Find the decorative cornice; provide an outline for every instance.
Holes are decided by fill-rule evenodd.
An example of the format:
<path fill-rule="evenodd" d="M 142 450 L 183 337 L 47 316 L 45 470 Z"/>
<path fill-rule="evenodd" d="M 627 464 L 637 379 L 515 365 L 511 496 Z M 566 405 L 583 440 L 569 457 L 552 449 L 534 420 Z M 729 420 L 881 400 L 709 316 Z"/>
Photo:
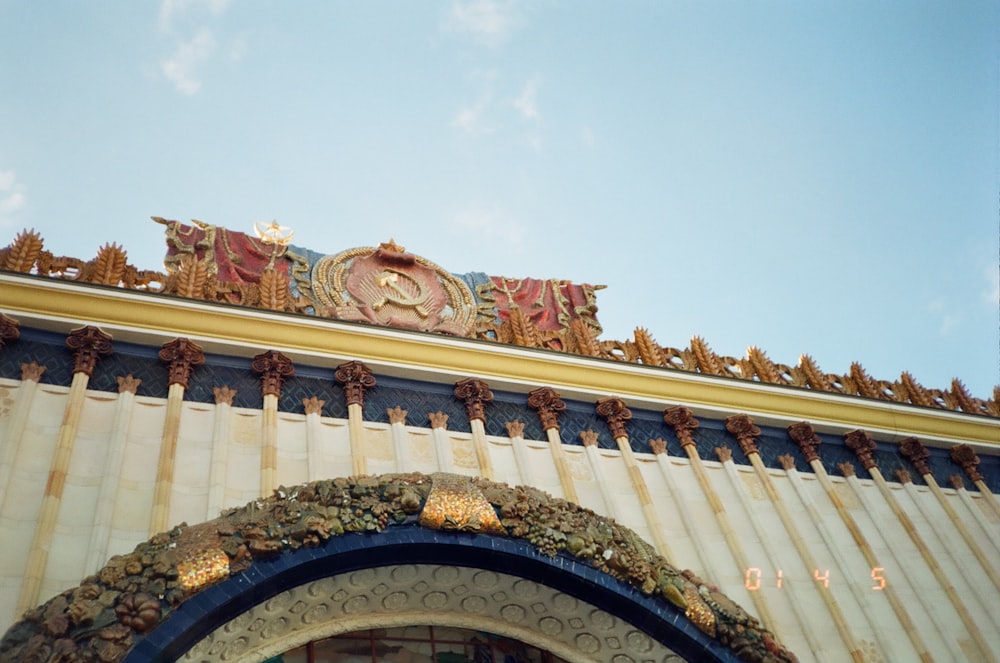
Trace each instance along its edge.
<path fill-rule="evenodd" d="M 93 372 L 100 357 L 110 355 L 112 351 L 112 337 L 95 326 L 85 326 L 73 330 L 66 339 L 66 344 L 69 349 L 74 351 L 74 373 L 84 373 L 89 377 L 93 377 Z"/>
<path fill-rule="evenodd" d="M 519 420 L 506 422 L 505 426 L 508 432 L 509 438 L 523 438 L 523 435 L 525 424 Z"/>
<path fill-rule="evenodd" d="M 450 416 L 440 411 L 428 413 L 428 417 L 432 429 L 447 429 L 447 423 Z"/>
<path fill-rule="evenodd" d="M 954 447 L 950 450 L 950 456 L 952 460 L 962 468 L 968 478 L 974 483 L 983 481 L 983 477 L 978 470 L 980 460 L 974 449 L 969 444 L 962 444 Z"/>
<path fill-rule="evenodd" d="M 231 406 L 233 403 L 234 398 L 238 391 L 227 386 L 219 386 L 213 388 L 216 405 L 223 404 Z"/>
<path fill-rule="evenodd" d="M 20 326 L 18 321 L 0 312 L 0 348 L 2 348 L 6 342 L 18 339 L 20 335 Z"/>
<path fill-rule="evenodd" d="M 858 458 L 864 468 L 869 470 L 877 466 L 872 454 L 877 448 L 876 442 L 863 430 L 857 430 L 847 433 L 844 437 L 846 446 L 852 450 Z"/>
<path fill-rule="evenodd" d="M 690 446 L 695 444 L 693 437 L 693 431 L 699 427 L 700 423 L 693 415 L 690 409 L 679 405 L 665 409 L 663 416 L 665 422 L 673 428 L 678 439 L 682 447 Z"/>
<path fill-rule="evenodd" d="M 135 395 L 142 381 L 141 379 L 136 378 L 131 374 L 117 377 L 118 389 L 118 393 L 130 393 Z"/>
<path fill-rule="evenodd" d="M 366 391 L 376 386 L 376 380 L 372 372 L 367 365 L 359 361 L 351 361 L 339 365 L 335 372 L 335 378 L 344 388 L 346 402 L 348 406 L 355 404 L 363 405 Z"/>
<path fill-rule="evenodd" d="M 667 453 L 667 443 L 665 439 L 659 438 L 654 438 L 649 440 L 649 444 L 652 452 L 654 455 L 658 455 L 662 454 Z"/>
<path fill-rule="evenodd" d="M 580 431 L 580 436 L 582 443 L 584 447 L 593 447 L 598 445 L 598 433 L 592 430 Z"/>
<path fill-rule="evenodd" d="M 586 358 L 577 355 L 534 351 L 510 345 L 479 343 L 470 340 L 235 307 L 212 303 L 161 297 L 135 290 L 117 290 L 20 274 L 0 273 L 0 308 L 17 315 L 23 325 L 66 331 L 73 324 L 101 324 L 122 341 L 148 343 L 151 337 L 166 340 L 183 335 L 238 356 L 251 357 L 257 347 L 278 347 L 296 357 L 354 357 L 369 363 L 381 373 L 404 376 L 483 375 L 506 384 L 549 385 L 580 399 L 600 385 L 602 393 L 615 393 L 632 402 L 657 403 L 682 401 L 690 406 L 713 411 L 741 411 L 789 422 L 801 420 L 821 422 L 832 430 L 858 428 L 889 435 L 901 430 L 925 440 L 978 443 L 996 446 L 1000 422 L 996 417 L 974 416 L 928 407 L 909 407 L 879 400 L 851 398 L 835 393 L 704 375 L 689 371 Z"/>
<path fill-rule="evenodd" d="M 326 401 L 314 396 L 303 398 L 302 401 L 305 415 L 309 415 L 313 414 L 320 415 L 322 414 L 322 409 Z"/>
<path fill-rule="evenodd" d="M 273 350 L 254 356 L 251 366 L 252 370 L 261 376 L 261 387 L 263 395 L 272 395 L 280 397 L 282 385 L 285 379 L 294 375 L 295 369 L 290 359 L 281 352 Z"/>
<path fill-rule="evenodd" d="M 454 391 L 455 397 L 463 401 L 470 421 L 477 420 L 486 422 L 485 405 L 494 401 L 494 395 L 485 381 L 473 378 L 467 378 L 455 384 Z"/>
<path fill-rule="evenodd" d="M 528 393 L 528 405 L 537 411 L 544 430 L 559 429 L 559 415 L 566 410 L 566 405 L 557 392 L 550 387 L 541 387 Z"/>
<path fill-rule="evenodd" d="M 178 384 L 187 390 L 192 369 L 205 363 L 205 357 L 202 348 L 186 338 L 177 338 L 162 345 L 158 355 L 161 362 L 168 364 L 168 385 Z"/>
<path fill-rule="evenodd" d="M 812 426 L 807 422 L 800 422 L 787 427 L 788 434 L 799 447 L 808 463 L 819 459 L 817 449 L 821 442 L 820 438 L 815 432 Z"/>
<path fill-rule="evenodd" d="M 761 430 L 754 424 L 752 419 L 749 415 L 743 414 L 736 414 L 726 418 L 725 423 L 727 430 L 736 437 L 744 454 L 748 456 L 755 453 L 759 453 L 757 446 L 757 437 L 761 434 Z"/>
<path fill-rule="evenodd" d="M 921 477 L 931 473 L 929 463 L 930 453 L 922 443 L 916 437 L 908 437 L 899 441 L 900 450 L 901 454 L 911 462 L 918 472 Z"/>
<path fill-rule="evenodd" d="M 388 408 L 386 411 L 390 424 L 401 424 L 406 425 L 406 419 L 408 412 L 397 405 L 393 408 Z"/>
<path fill-rule="evenodd" d="M 21 377 L 22 381 L 29 381 L 39 382 L 47 367 L 38 364 L 35 360 L 30 362 L 21 364 Z"/>
<path fill-rule="evenodd" d="M 607 397 L 598 400 L 595 406 L 596 412 L 607 421 L 608 426 L 614 439 L 628 438 L 628 434 L 626 428 L 626 423 L 632 418 L 632 412 L 628 409 L 624 400 L 617 397 Z"/>

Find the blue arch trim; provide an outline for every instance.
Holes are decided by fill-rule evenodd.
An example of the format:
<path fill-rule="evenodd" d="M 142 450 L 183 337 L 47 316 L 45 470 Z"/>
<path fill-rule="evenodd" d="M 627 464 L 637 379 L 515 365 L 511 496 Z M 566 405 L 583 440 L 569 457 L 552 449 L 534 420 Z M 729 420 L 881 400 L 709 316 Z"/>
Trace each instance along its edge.
<path fill-rule="evenodd" d="M 287 552 L 273 559 L 256 561 L 248 570 L 201 591 L 178 608 L 129 652 L 123 663 L 166 663 L 174 661 L 211 632 L 256 605 L 289 588 L 342 573 L 397 564 L 444 564 L 496 571 L 531 580 L 588 602 L 631 624 L 687 660 L 732 663 L 739 660 L 733 652 L 699 630 L 679 609 L 647 596 L 631 586 L 569 556 L 548 557 L 524 541 L 473 534 L 431 530 L 416 526 L 391 528 L 377 534 L 350 534 L 329 538 L 323 545 Z"/>

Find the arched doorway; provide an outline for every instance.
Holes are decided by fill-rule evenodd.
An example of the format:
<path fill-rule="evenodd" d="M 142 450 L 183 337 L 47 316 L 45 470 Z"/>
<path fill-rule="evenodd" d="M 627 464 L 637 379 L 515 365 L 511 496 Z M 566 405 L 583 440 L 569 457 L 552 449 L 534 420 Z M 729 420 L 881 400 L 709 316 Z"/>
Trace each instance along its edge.
<path fill-rule="evenodd" d="M 413 625 L 456 627 L 513 638 L 571 661 L 794 661 L 751 616 L 695 576 L 678 571 L 631 531 L 582 508 L 531 489 L 453 475 L 406 474 L 322 481 L 277 491 L 274 496 L 228 512 L 217 520 L 156 535 L 129 555 L 113 558 L 99 573 L 29 613 L 0 642 L 1 660 L 69 661 L 86 655 L 108 663 L 186 660 L 262 661 L 313 640 L 352 631 Z"/>

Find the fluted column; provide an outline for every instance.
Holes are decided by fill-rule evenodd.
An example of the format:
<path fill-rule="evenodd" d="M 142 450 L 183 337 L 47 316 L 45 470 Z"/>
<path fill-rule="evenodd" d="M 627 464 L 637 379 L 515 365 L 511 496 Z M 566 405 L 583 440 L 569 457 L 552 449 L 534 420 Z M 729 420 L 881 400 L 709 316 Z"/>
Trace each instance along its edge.
<path fill-rule="evenodd" d="M 481 475 L 486 478 L 491 480 L 495 478 L 486 438 L 485 425 L 485 406 L 494 400 L 494 395 L 485 381 L 469 378 L 455 384 L 454 396 L 463 401 L 469 418 L 473 441 Z"/>
<path fill-rule="evenodd" d="M 674 430 L 681 445 L 689 459 L 692 470 L 711 508 L 726 542 L 728 548 L 739 569 L 745 571 L 752 566 L 733 527 L 722 501 L 709 480 L 702 460 L 697 451 L 693 433 L 701 424 L 687 407 L 674 406 L 664 410 L 663 420 Z M 763 591 L 751 591 L 750 595 L 762 624 L 781 638 L 782 630 L 773 616 Z"/>
<path fill-rule="evenodd" d="M 744 414 L 730 416 L 726 420 L 726 429 L 736 437 L 744 453 L 749 459 L 759 480 L 762 485 L 790 538 L 807 573 L 811 574 L 816 569 L 820 568 L 769 476 L 758 451 L 756 439 L 761 430 L 754 425 L 751 418 Z M 828 588 L 821 588 L 818 583 L 813 583 L 814 587 L 819 593 L 830 614 L 839 633 L 852 658 L 860 663 L 865 659 L 857 643 L 837 602 Z M 791 597 L 797 595 L 793 590 Z"/>
<path fill-rule="evenodd" d="M 838 495 L 817 451 L 821 441 L 810 424 L 802 422 L 787 427 L 788 435 L 796 442 L 813 471 L 822 488 L 848 530 L 870 569 L 885 568 L 885 564 L 876 557 L 870 544 Z M 849 573 L 847 564 L 840 552 L 840 544 L 831 533 L 802 486 L 802 481 L 794 467 L 794 462 L 781 461 L 800 498 L 809 510 L 810 516 L 819 528 L 827 547 L 833 554 L 843 573 Z M 934 660 L 913 621 L 896 591 L 894 584 L 887 584 L 882 591 L 900 622 L 920 660 L 929 662 Z M 861 585 L 852 582 L 848 584 L 870 624 L 876 625 L 879 621 L 871 611 L 867 596 L 862 595 Z M 891 641 L 882 634 L 882 629 L 875 627 L 874 632 L 888 660 L 903 660 Z"/>
<path fill-rule="evenodd" d="M 88 384 L 99 358 L 110 354 L 112 350 L 112 338 L 94 326 L 86 326 L 72 331 L 66 341 L 67 347 L 75 352 L 74 371 L 67 404 L 64 412 L 54 456 L 51 463 L 38 520 L 30 549 L 23 583 L 16 610 L 18 614 L 37 604 L 41 582 L 44 576 L 62 496 Z"/>
<path fill-rule="evenodd" d="M 597 483 L 605 508 L 606 515 L 618 521 L 623 522 L 614 502 L 613 496 L 610 491 L 609 483 L 604 473 L 600 454 L 598 450 L 598 433 L 592 430 L 580 431 L 581 441 L 584 447 L 584 452 Z"/>
<path fill-rule="evenodd" d="M 159 353 L 160 360 L 168 365 L 168 394 L 165 419 L 159 455 L 150 526 L 150 535 L 167 530 L 169 526 L 169 509 L 175 469 L 176 450 L 184 395 L 192 369 L 205 363 L 204 354 L 199 346 L 185 338 L 178 338 L 163 345 Z"/>
<path fill-rule="evenodd" d="M 4 440 L 0 440 L 0 513 L 2 513 L 6 498 L 14 463 L 22 442 L 22 438 L 27 420 L 41 376 L 46 369 L 35 362 L 21 364 L 21 383 L 18 389 L 16 402 L 12 410 Z"/>
<path fill-rule="evenodd" d="M 537 411 L 540 421 L 548 439 L 550 450 L 563 493 L 563 498 L 571 502 L 580 504 L 563 449 L 558 419 L 560 414 L 565 411 L 566 406 L 555 390 L 549 387 L 543 387 L 531 391 L 528 395 L 528 405 Z"/>
<path fill-rule="evenodd" d="M 523 437 L 524 423 L 518 420 L 506 422 L 505 426 L 510 437 L 519 479 L 517 484 L 535 486 L 536 484 L 530 463 L 527 457 L 527 450 L 525 441 Z"/>
<path fill-rule="evenodd" d="M 450 473 L 454 472 L 453 455 L 450 441 L 447 434 L 447 427 L 448 415 L 440 411 L 427 414 L 431 425 L 436 458 L 439 471 Z"/>
<path fill-rule="evenodd" d="M 408 412 L 400 407 L 396 407 L 387 409 L 387 413 L 390 423 L 390 430 L 393 443 L 396 469 L 397 472 L 404 472 L 410 467 L 409 456 L 407 452 L 406 435 L 406 419 Z"/>
<path fill-rule="evenodd" d="M 992 546 L 998 551 L 1000 551 L 1000 530 L 993 526 L 988 522 L 984 513 L 974 502 L 972 497 L 965 486 L 963 476 L 956 474 L 949 476 L 949 481 L 959 497 L 973 518 L 979 525 L 981 529 L 991 542 Z"/>
<path fill-rule="evenodd" d="M 946 515 L 948 525 L 958 531 L 960 536 L 974 556 L 993 585 L 993 591 L 978 581 L 979 573 L 963 564 L 959 565 L 961 572 L 971 587 L 978 591 L 981 598 L 988 606 L 994 601 L 1000 589 L 1000 579 L 993 564 L 972 536 L 944 494 L 930 470 L 929 463 L 929 452 L 917 438 L 909 437 L 899 441 L 901 453 L 907 458 L 922 477 Z M 904 486 L 947 550 L 957 560 L 962 553 L 958 541 L 946 531 L 941 520 L 929 513 L 924 502 L 916 493 L 916 489 L 911 483 Z M 993 610 L 994 621 L 1000 626 L 996 616 L 998 611 Z"/>
<path fill-rule="evenodd" d="M 315 396 L 302 399 L 305 416 L 305 431 L 307 454 L 307 477 L 310 482 L 323 478 L 321 470 L 322 449 L 321 445 L 322 435 L 322 426 L 321 421 L 322 411 L 325 401 Z"/>
<path fill-rule="evenodd" d="M 978 467 L 980 460 L 974 449 L 968 444 L 954 446 L 950 451 L 951 459 L 962 468 L 966 475 L 974 484 L 980 492 L 981 496 L 992 509 L 997 518 L 1000 518 L 1000 504 L 983 479 Z"/>
<path fill-rule="evenodd" d="M 278 433 L 277 429 L 278 409 L 282 386 L 285 380 L 294 375 L 295 369 L 290 359 L 281 352 L 271 350 L 254 357 L 251 366 L 252 370 L 260 376 L 263 400 L 262 417 L 262 437 L 260 483 L 262 496 L 269 496 L 278 487 L 276 478 L 277 468 L 277 449 Z"/>
<path fill-rule="evenodd" d="M 617 397 L 607 397 L 597 401 L 595 408 L 598 414 L 605 419 L 617 444 L 631 481 L 633 490 L 637 497 L 648 528 L 649 528 L 654 545 L 660 553 L 669 560 L 677 562 L 663 534 L 663 527 L 655 508 L 646 483 L 634 455 L 627 430 L 627 423 L 631 418 L 632 414 L 622 399 Z"/>
<path fill-rule="evenodd" d="M 117 493 L 121 478 L 129 425 L 134 407 L 136 391 L 142 381 L 130 375 L 117 377 L 119 396 L 105 460 L 105 470 L 98 494 L 93 527 L 91 531 L 86 562 L 84 568 L 86 574 L 94 572 L 107 561 L 111 527 Z"/>
<path fill-rule="evenodd" d="M 348 412 L 349 434 L 351 447 L 352 469 L 355 476 L 367 474 L 365 450 L 364 445 L 363 404 L 366 391 L 376 386 L 376 380 L 370 369 L 360 361 L 351 361 L 338 366 L 335 372 L 335 378 L 337 382 L 343 385 Z"/>
<path fill-rule="evenodd" d="M 704 575 L 711 569 L 704 543 L 699 534 L 699 529 L 694 522 L 692 515 L 683 503 L 683 498 L 671 465 L 667 451 L 667 442 L 660 437 L 649 440 L 650 449 L 656 459 L 658 468 L 667 488 L 670 502 L 679 514 L 685 532 L 691 540 L 700 563 L 701 571 L 700 575 Z"/>
<path fill-rule="evenodd" d="M 985 641 L 979 628 L 973 619 L 968 609 L 961 600 L 952 583 L 918 532 L 916 526 L 903 510 L 889 488 L 872 455 L 876 448 L 876 442 L 863 431 L 857 430 L 845 435 L 845 444 L 852 450 L 869 473 L 882 496 L 910 538 L 934 576 L 938 584 L 944 591 L 966 629 L 968 635 L 978 647 L 983 660 L 996 660 L 995 655 Z"/>
<path fill-rule="evenodd" d="M 232 419 L 232 405 L 237 391 L 226 386 L 218 386 L 213 388 L 215 407 L 209 480 L 209 492 L 206 518 L 216 518 L 225 507 L 228 463 L 228 454 L 231 437 Z"/>

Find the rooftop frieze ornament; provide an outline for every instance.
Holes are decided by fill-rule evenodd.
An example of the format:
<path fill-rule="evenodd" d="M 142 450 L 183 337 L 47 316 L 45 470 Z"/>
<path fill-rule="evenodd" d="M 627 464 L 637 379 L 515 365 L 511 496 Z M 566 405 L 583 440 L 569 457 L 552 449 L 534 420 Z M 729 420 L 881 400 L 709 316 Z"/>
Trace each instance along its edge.
<path fill-rule="evenodd" d="M 347 405 L 363 405 L 366 391 L 376 386 L 376 380 L 371 370 L 363 363 L 359 361 L 350 361 L 338 366 L 335 372 L 335 378 L 337 382 L 343 385 Z"/>
<path fill-rule="evenodd" d="M 628 436 L 626 428 L 626 423 L 632 418 L 632 413 L 627 407 L 623 399 L 616 397 L 607 397 L 597 401 L 595 408 L 598 414 L 607 421 L 608 426 L 614 439 L 617 439 Z"/>
<path fill-rule="evenodd" d="M 270 350 L 254 357 L 251 363 L 252 370 L 261 376 L 261 387 L 263 395 L 272 395 L 280 397 L 282 387 L 284 380 L 294 375 L 295 370 L 290 358 L 275 350 Z"/>
<path fill-rule="evenodd" d="M 19 322 L 12 318 L 0 312 L 0 348 L 2 348 L 7 342 L 17 340 L 20 335 Z"/>
<path fill-rule="evenodd" d="M 807 422 L 800 422 L 787 427 L 788 434 L 792 439 L 798 445 L 804 456 L 806 461 L 810 463 L 819 459 L 817 449 L 822 442 L 811 425 Z"/>
<path fill-rule="evenodd" d="M 690 409 L 683 406 L 673 406 L 665 410 L 663 417 L 665 422 L 673 428 L 678 439 L 682 447 L 685 447 L 696 444 L 693 438 L 693 431 L 699 427 L 700 423 L 693 415 Z"/>
<path fill-rule="evenodd" d="M 205 361 L 204 353 L 201 347 L 186 338 L 178 338 L 163 344 L 158 355 L 160 360 L 168 365 L 168 385 L 177 384 L 186 389 L 188 388 L 191 372 L 196 367 L 203 365 Z"/>
<path fill-rule="evenodd" d="M 470 421 L 477 420 L 486 422 L 485 406 L 494 401 L 494 395 L 486 382 L 473 378 L 467 378 L 455 384 L 454 393 L 455 397 L 464 402 L 468 417 Z"/>
<path fill-rule="evenodd" d="M 978 467 L 980 460 L 974 449 L 968 444 L 954 446 L 950 451 L 950 456 L 953 461 L 962 468 L 968 478 L 974 483 L 983 481 L 982 474 L 978 471 Z"/>
<path fill-rule="evenodd" d="M 528 393 L 528 405 L 537 411 L 540 420 L 545 431 L 552 429 L 559 430 L 559 415 L 566 410 L 566 405 L 557 392 L 550 387 L 541 387 Z"/>
<path fill-rule="evenodd" d="M 737 414 L 729 417 L 725 420 L 725 424 L 728 431 L 736 437 L 744 454 L 748 456 L 754 453 L 758 453 L 757 444 L 757 438 L 761 433 L 761 429 L 754 424 L 752 418 L 745 414 Z"/>
<path fill-rule="evenodd" d="M 100 357 L 110 355 L 112 351 L 112 337 L 95 326 L 86 326 L 71 331 L 66 340 L 66 344 L 69 349 L 74 351 L 75 362 L 74 367 L 74 373 L 83 373 L 92 378 L 97 361 Z"/>
<path fill-rule="evenodd" d="M 856 430 L 846 434 L 844 437 L 846 446 L 853 451 L 866 470 L 869 470 L 877 465 L 872 455 L 877 446 L 875 441 L 863 430 Z"/>
<path fill-rule="evenodd" d="M 916 437 L 909 437 L 899 441 L 900 451 L 913 465 L 921 477 L 931 473 L 930 467 L 928 461 L 930 457 L 930 452 Z"/>

